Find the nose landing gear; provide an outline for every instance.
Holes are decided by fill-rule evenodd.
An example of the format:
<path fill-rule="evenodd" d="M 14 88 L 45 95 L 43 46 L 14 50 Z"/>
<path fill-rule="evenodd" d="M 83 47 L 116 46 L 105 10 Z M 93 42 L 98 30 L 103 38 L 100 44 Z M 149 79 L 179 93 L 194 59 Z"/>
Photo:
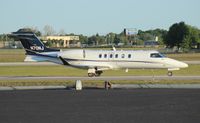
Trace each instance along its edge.
<path fill-rule="evenodd" d="M 169 76 L 173 76 L 173 75 L 172 71 L 168 71 L 167 75 Z"/>

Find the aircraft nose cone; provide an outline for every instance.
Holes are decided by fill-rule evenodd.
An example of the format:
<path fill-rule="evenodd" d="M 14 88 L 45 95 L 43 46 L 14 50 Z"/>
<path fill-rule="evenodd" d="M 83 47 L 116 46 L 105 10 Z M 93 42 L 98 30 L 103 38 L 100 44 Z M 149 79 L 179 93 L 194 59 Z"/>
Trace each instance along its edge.
<path fill-rule="evenodd" d="M 189 65 L 183 62 L 182 62 L 178 65 L 180 65 L 180 68 L 187 68 L 188 66 Z"/>

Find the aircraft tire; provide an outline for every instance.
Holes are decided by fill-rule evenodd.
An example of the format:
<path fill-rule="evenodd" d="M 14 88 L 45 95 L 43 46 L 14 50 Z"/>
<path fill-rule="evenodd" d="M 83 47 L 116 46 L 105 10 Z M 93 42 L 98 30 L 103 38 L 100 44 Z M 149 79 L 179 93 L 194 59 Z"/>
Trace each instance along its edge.
<path fill-rule="evenodd" d="M 88 73 L 88 77 L 94 77 L 96 75 L 93 73 Z"/>
<path fill-rule="evenodd" d="M 172 71 L 168 71 L 167 75 L 169 76 L 173 76 L 173 75 Z"/>
<path fill-rule="evenodd" d="M 96 71 L 95 77 L 96 75 L 97 77 L 101 75 L 103 72 L 101 71 Z"/>

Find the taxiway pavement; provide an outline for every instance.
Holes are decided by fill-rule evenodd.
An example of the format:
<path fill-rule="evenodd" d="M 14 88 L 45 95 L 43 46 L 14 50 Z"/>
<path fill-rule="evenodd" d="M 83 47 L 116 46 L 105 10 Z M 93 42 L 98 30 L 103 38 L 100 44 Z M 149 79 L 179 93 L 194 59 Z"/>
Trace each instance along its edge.
<path fill-rule="evenodd" d="M 200 89 L 143 89 L 121 90 L 105 90 L 99 89 L 91 90 L 76 91 L 66 90 L 54 90 L 10 91 L 4 91 L 0 92 L 0 122 L 5 123 L 73 123 L 134 123 L 132 122 L 141 123 L 200 123 Z"/>
<path fill-rule="evenodd" d="M 106 81 L 115 80 L 200 80 L 200 76 L 109 76 L 93 77 L 76 77 L 60 76 L 0 76 L 0 80 L 108 80 Z"/>

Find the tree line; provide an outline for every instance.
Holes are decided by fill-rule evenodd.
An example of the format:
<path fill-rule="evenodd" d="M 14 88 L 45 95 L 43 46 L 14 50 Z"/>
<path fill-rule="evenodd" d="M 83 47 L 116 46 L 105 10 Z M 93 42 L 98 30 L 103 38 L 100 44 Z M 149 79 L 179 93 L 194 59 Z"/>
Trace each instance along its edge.
<path fill-rule="evenodd" d="M 143 45 L 144 41 L 155 40 L 156 36 L 158 40 L 158 44 L 166 46 L 168 48 L 172 48 L 176 47 L 179 51 L 179 49 L 186 50 L 197 48 L 199 49 L 200 47 L 200 30 L 196 27 L 186 24 L 183 22 L 178 22 L 180 23 L 175 23 L 171 25 L 168 31 L 163 29 L 156 29 L 144 31 L 140 30 L 137 31 L 139 32 L 135 35 L 131 35 L 129 36 L 125 35 L 124 31 L 118 34 L 112 32 L 105 35 L 99 35 L 98 33 L 92 36 L 78 35 L 76 36 L 79 36 L 79 41 L 83 44 L 87 46 L 124 46 Z M 77 35 L 72 33 L 68 34 L 65 33 L 64 29 L 61 29 L 57 34 L 56 32 L 51 26 L 47 25 L 43 27 L 43 32 L 40 31 L 36 28 L 32 28 L 28 27 L 20 31 L 29 31 L 33 32 L 38 36 L 61 35 L 59 36 Z M 0 40 L 8 40 L 6 36 L 4 35 L 0 35 Z"/>
<path fill-rule="evenodd" d="M 200 46 L 200 30 L 197 28 L 190 25 L 185 24 L 184 22 L 179 22 L 181 23 L 176 23 L 172 25 L 169 29 L 169 30 L 165 36 L 164 34 L 164 43 L 166 46 L 171 48 L 176 47 L 179 49 L 182 48 L 184 50 L 192 49 L 193 48 L 198 48 L 199 50 Z"/>

